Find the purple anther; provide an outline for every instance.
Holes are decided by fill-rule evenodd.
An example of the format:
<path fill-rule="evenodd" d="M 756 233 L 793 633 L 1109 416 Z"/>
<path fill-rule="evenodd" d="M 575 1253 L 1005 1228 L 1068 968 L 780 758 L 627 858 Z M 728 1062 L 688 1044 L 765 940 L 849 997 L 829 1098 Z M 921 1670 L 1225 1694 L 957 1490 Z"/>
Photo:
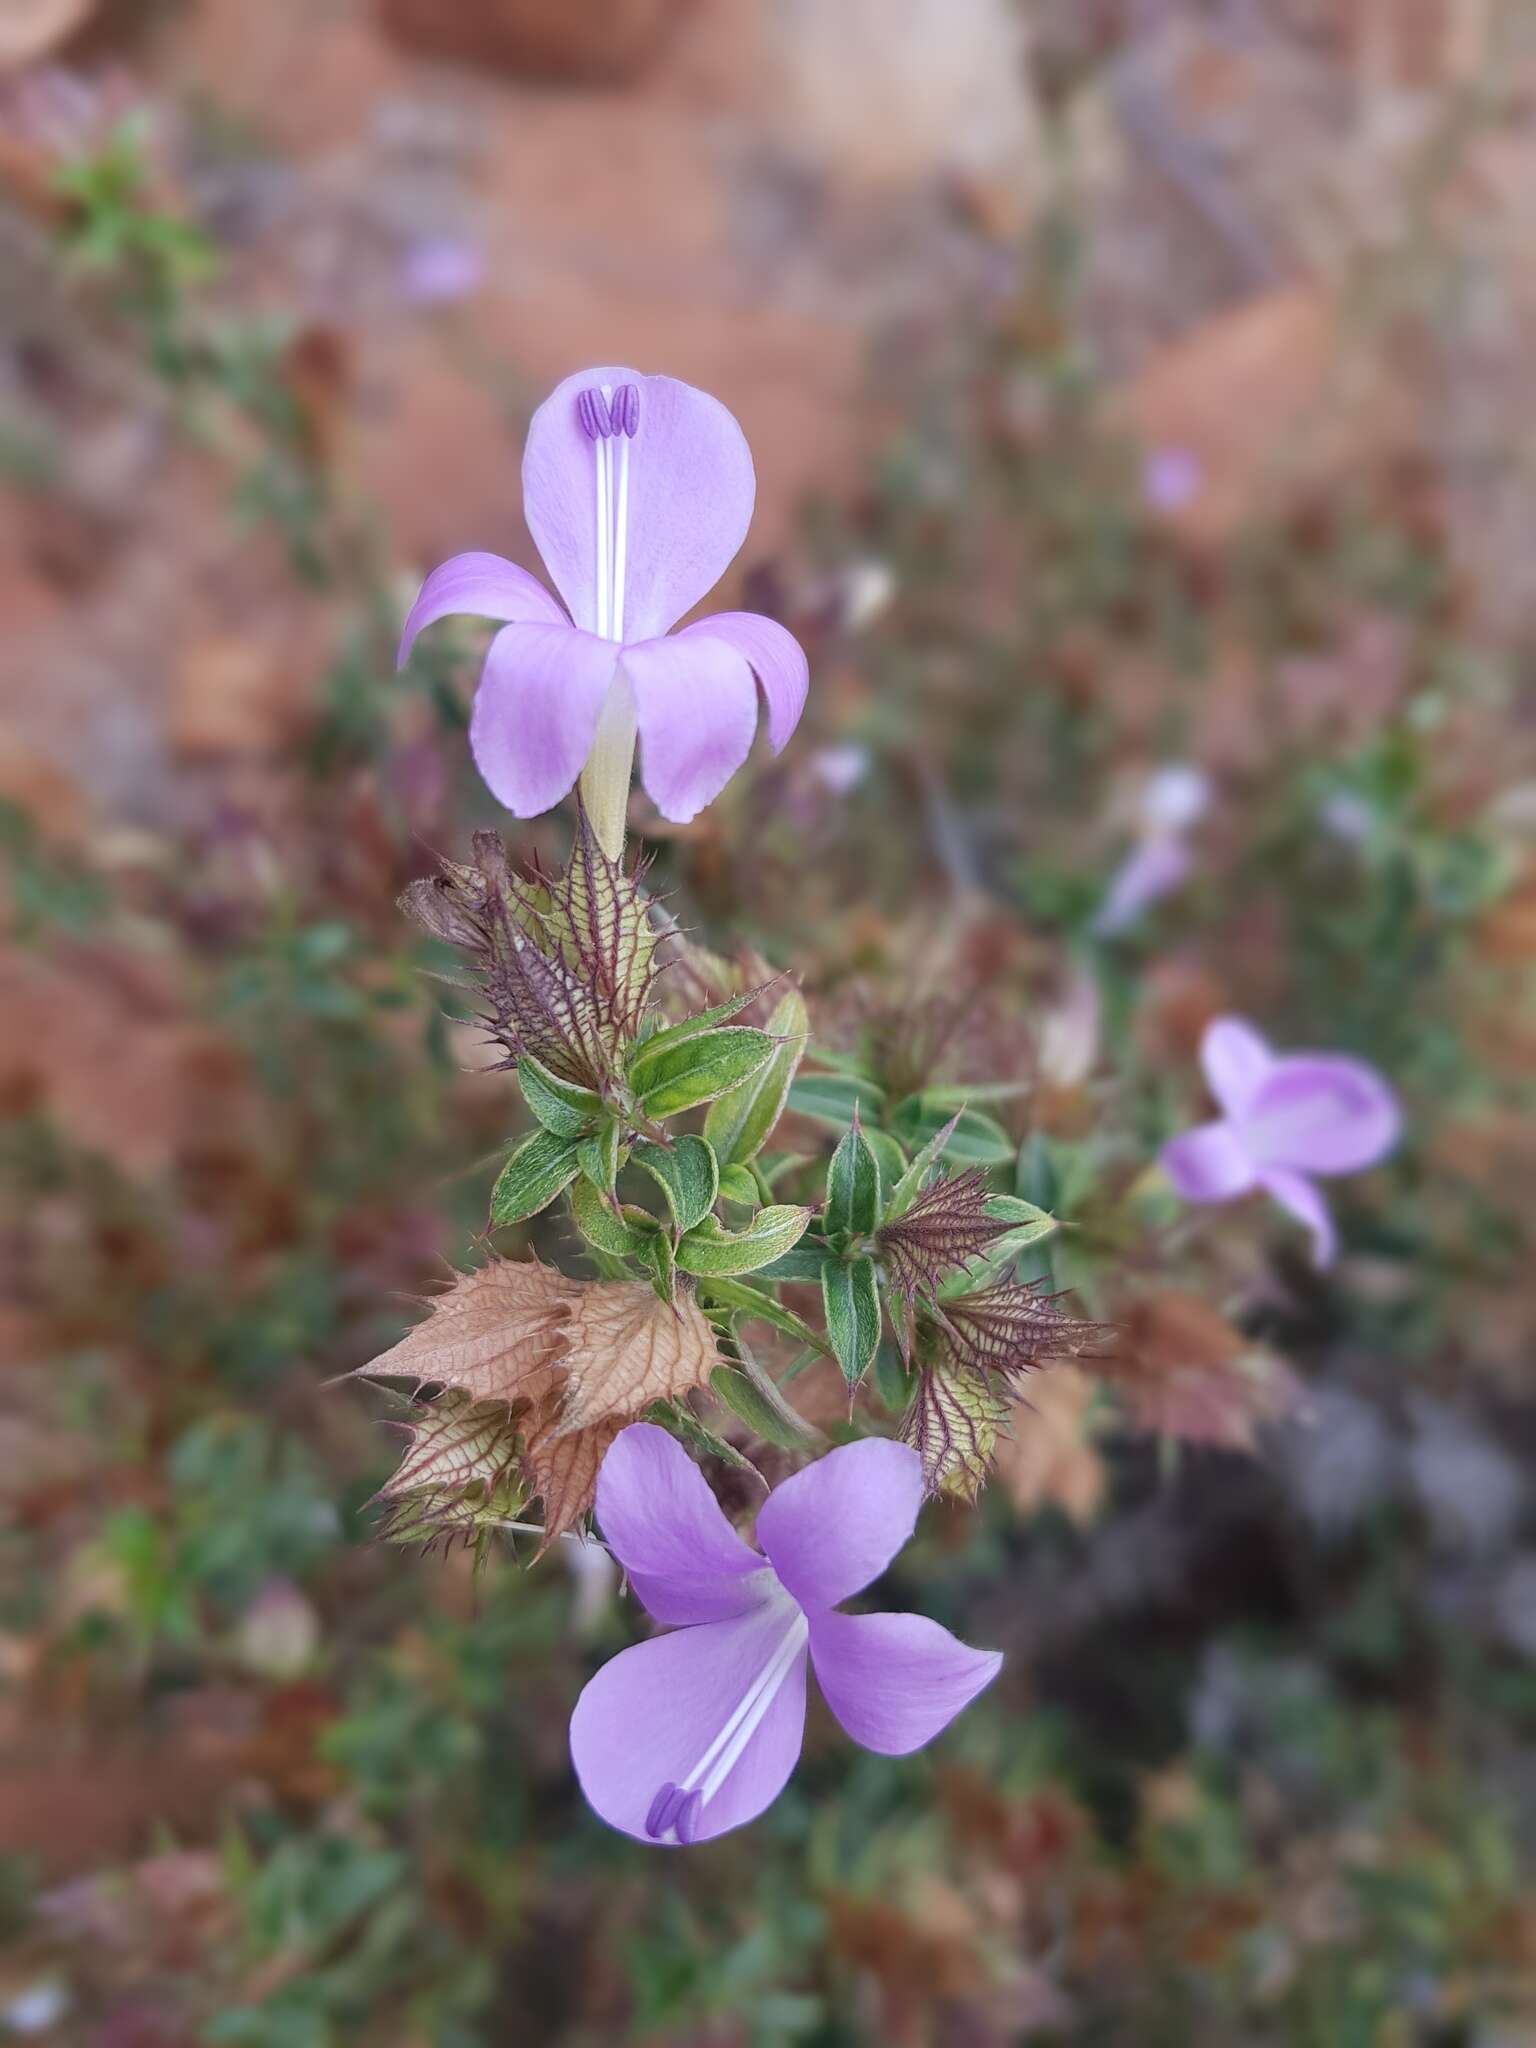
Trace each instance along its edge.
<path fill-rule="evenodd" d="M 631 439 L 636 435 L 638 426 L 639 404 L 638 388 L 633 384 L 626 384 L 617 388 L 614 393 L 611 413 L 614 431 L 621 431 Z"/>
<path fill-rule="evenodd" d="M 680 1807 L 686 1804 L 686 1797 L 675 1782 L 668 1781 L 660 1788 L 652 1802 L 646 1817 L 645 1832 L 652 1839 L 660 1839 L 672 1825 Z"/>
<path fill-rule="evenodd" d="M 695 1790 L 685 1796 L 675 1813 L 670 1818 L 679 1842 L 685 1845 L 692 1843 L 695 1838 L 703 1803 L 703 1793 L 699 1790 Z"/>
<path fill-rule="evenodd" d="M 600 387 L 588 387 L 578 394 L 576 403 L 579 422 L 590 440 L 607 438 L 615 431 L 608 406 Z"/>

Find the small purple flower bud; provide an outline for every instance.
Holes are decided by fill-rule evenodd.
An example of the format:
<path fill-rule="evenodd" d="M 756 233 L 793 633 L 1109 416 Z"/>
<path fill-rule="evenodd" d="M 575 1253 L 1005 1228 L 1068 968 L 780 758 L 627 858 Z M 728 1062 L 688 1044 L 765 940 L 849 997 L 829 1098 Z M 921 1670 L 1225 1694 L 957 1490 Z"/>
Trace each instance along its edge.
<path fill-rule="evenodd" d="M 638 430 L 639 400 L 638 387 L 633 384 L 626 384 L 617 388 L 613 396 L 612 409 L 613 432 L 621 432 L 632 439 Z"/>

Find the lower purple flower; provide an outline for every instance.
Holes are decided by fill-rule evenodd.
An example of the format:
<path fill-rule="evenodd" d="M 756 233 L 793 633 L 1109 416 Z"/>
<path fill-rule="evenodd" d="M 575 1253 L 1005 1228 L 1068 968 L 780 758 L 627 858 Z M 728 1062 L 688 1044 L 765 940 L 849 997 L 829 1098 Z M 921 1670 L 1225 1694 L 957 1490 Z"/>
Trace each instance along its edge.
<path fill-rule="evenodd" d="M 926 1744 L 994 1678 L 1001 1654 L 971 1649 L 933 1621 L 910 1614 L 846 1615 L 833 1610 L 879 1577 L 913 1532 L 923 1493 L 920 1459 L 906 1446 L 872 1438 L 834 1450 L 775 1489 L 758 1516 L 756 1552 L 732 1530 L 697 1466 L 661 1428 L 637 1423 L 622 1431 L 607 1454 L 597 1484 L 596 1511 L 604 1536 L 651 1616 L 676 1630 L 620 1652 L 585 1687 L 571 1720 L 571 1756 L 586 1798 L 606 1823 L 639 1839 L 673 1846 L 708 1839 L 757 1818 L 782 1790 L 801 1751 L 809 1658 L 831 1710 L 854 1740 L 881 1754 L 906 1754 Z"/>
<path fill-rule="evenodd" d="M 1224 1114 L 1171 1140 L 1160 1153 L 1162 1168 L 1180 1195 L 1194 1203 L 1221 1203 L 1261 1187 L 1311 1231 L 1315 1264 L 1326 1267 L 1336 1255 L 1337 1239 L 1329 1208 L 1312 1177 L 1362 1172 L 1387 1157 L 1400 1136 L 1401 1116 L 1394 1093 L 1372 1066 L 1347 1056 L 1313 1053 L 1277 1056 L 1254 1028 L 1236 1016 L 1213 1019 L 1202 1039 L 1201 1060 L 1210 1090 Z"/>

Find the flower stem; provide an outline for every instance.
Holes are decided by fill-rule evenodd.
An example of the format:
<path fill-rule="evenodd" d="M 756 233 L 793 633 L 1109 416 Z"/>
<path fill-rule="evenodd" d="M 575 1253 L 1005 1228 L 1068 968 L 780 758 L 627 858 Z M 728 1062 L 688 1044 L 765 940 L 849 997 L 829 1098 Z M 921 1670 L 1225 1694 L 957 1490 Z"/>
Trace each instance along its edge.
<path fill-rule="evenodd" d="M 628 684 L 620 676 L 611 687 L 601 713 L 593 745 L 581 777 L 581 795 L 598 842 L 610 859 L 619 860 L 623 850 L 629 790 L 636 743 L 636 726 L 633 696 Z"/>

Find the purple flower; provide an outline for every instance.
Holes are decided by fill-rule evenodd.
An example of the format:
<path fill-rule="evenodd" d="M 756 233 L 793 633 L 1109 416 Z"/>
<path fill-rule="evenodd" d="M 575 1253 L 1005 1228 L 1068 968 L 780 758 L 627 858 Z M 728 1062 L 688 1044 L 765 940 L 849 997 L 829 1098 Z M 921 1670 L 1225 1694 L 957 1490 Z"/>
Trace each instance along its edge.
<path fill-rule="evenodd" d="M 834 1609 L 877 1578 L 912 1534 L 923 1494 L 920 1459 L 904 1445 L 872 1438 L 838 1448 L 778 1486 L 759 1512 L 755 1552 L 729 1526 L 700 1472 L 673 1438 L 657 1427 L 636 1423 L 618 1435 L 599 1472 L 595 1509 L 605 1537 L 647 1611 L 676 1631 L 628 1648 L 599 1670 L 579 1698 L 570 1726 L 573 1763 L 589 1803 L 608 1824 L 641 1840 L 670 1844 L 709 1839 L 756 1818 L 782 1790 L 801 1751 L 808 1656 L 833 1713 L 856 1742 L 881 1754 L 906 1754 L 931 1740 L 997 1674 L 1002 1655 L 970 1649 L 933 1621 L 911 1614 L 845 1615 Z"/>
<path fill-rule="evenodd" d="M 799 720 L 809 680 L 805 655 L 791 634 L 766 616 L 730 611 L 670 630 L 720 579 L 745 539 L 756 497 L 749 447 L 734 417 L 717 400 L 675 379 L 602 366 L 565 379 L 538 409 L 529 425 L 522 470 L 525 518 L 564 607 L 528 572 L 491 553 L 467 553 L 448 560 L 428 577 L 406 621 L 400 648 L 402 664 L 422 628 L 449 614 L 469 612 L 505 622 L 488 651 L 473 709 L 469 738 L 479 770 L 495 796 L 517 816 L 533 816 L 560 801 L 583 771 L 602 725 L 610 768 L 598 834 L 610 851 L 637 728 L 643 782 L 662 814 L 685 823 L 714 798 L 747 756 L 757 724 L 757 685 L 765 694 L 769 743 L 780 751 Z"/>
<path fill-rule="evenodd" d="M 1380 1075 L 1366 1063 L 1340 1055 L 1311 1053 L 1277 1056 L 1250 1025 L 1234 1015 L 1213 1020 L 1202 1039 L 1201 1060 L 1210 1089 L 1224 1115 L 1170 1140 L 1159 1155 L 1165 1173 L 1185 1200 L 1200 1203 L 1224 1202 L 1260 1186 L 1311 1231 L 1315 1264 L 1326 1267 L 1336 1254 L 1337 1242 L 1330 1211 L 1312 1176 L 1359 1172 L 1383 1160 L 1398 1140 L 1401 1118 L 1395 1096 Z"/>

